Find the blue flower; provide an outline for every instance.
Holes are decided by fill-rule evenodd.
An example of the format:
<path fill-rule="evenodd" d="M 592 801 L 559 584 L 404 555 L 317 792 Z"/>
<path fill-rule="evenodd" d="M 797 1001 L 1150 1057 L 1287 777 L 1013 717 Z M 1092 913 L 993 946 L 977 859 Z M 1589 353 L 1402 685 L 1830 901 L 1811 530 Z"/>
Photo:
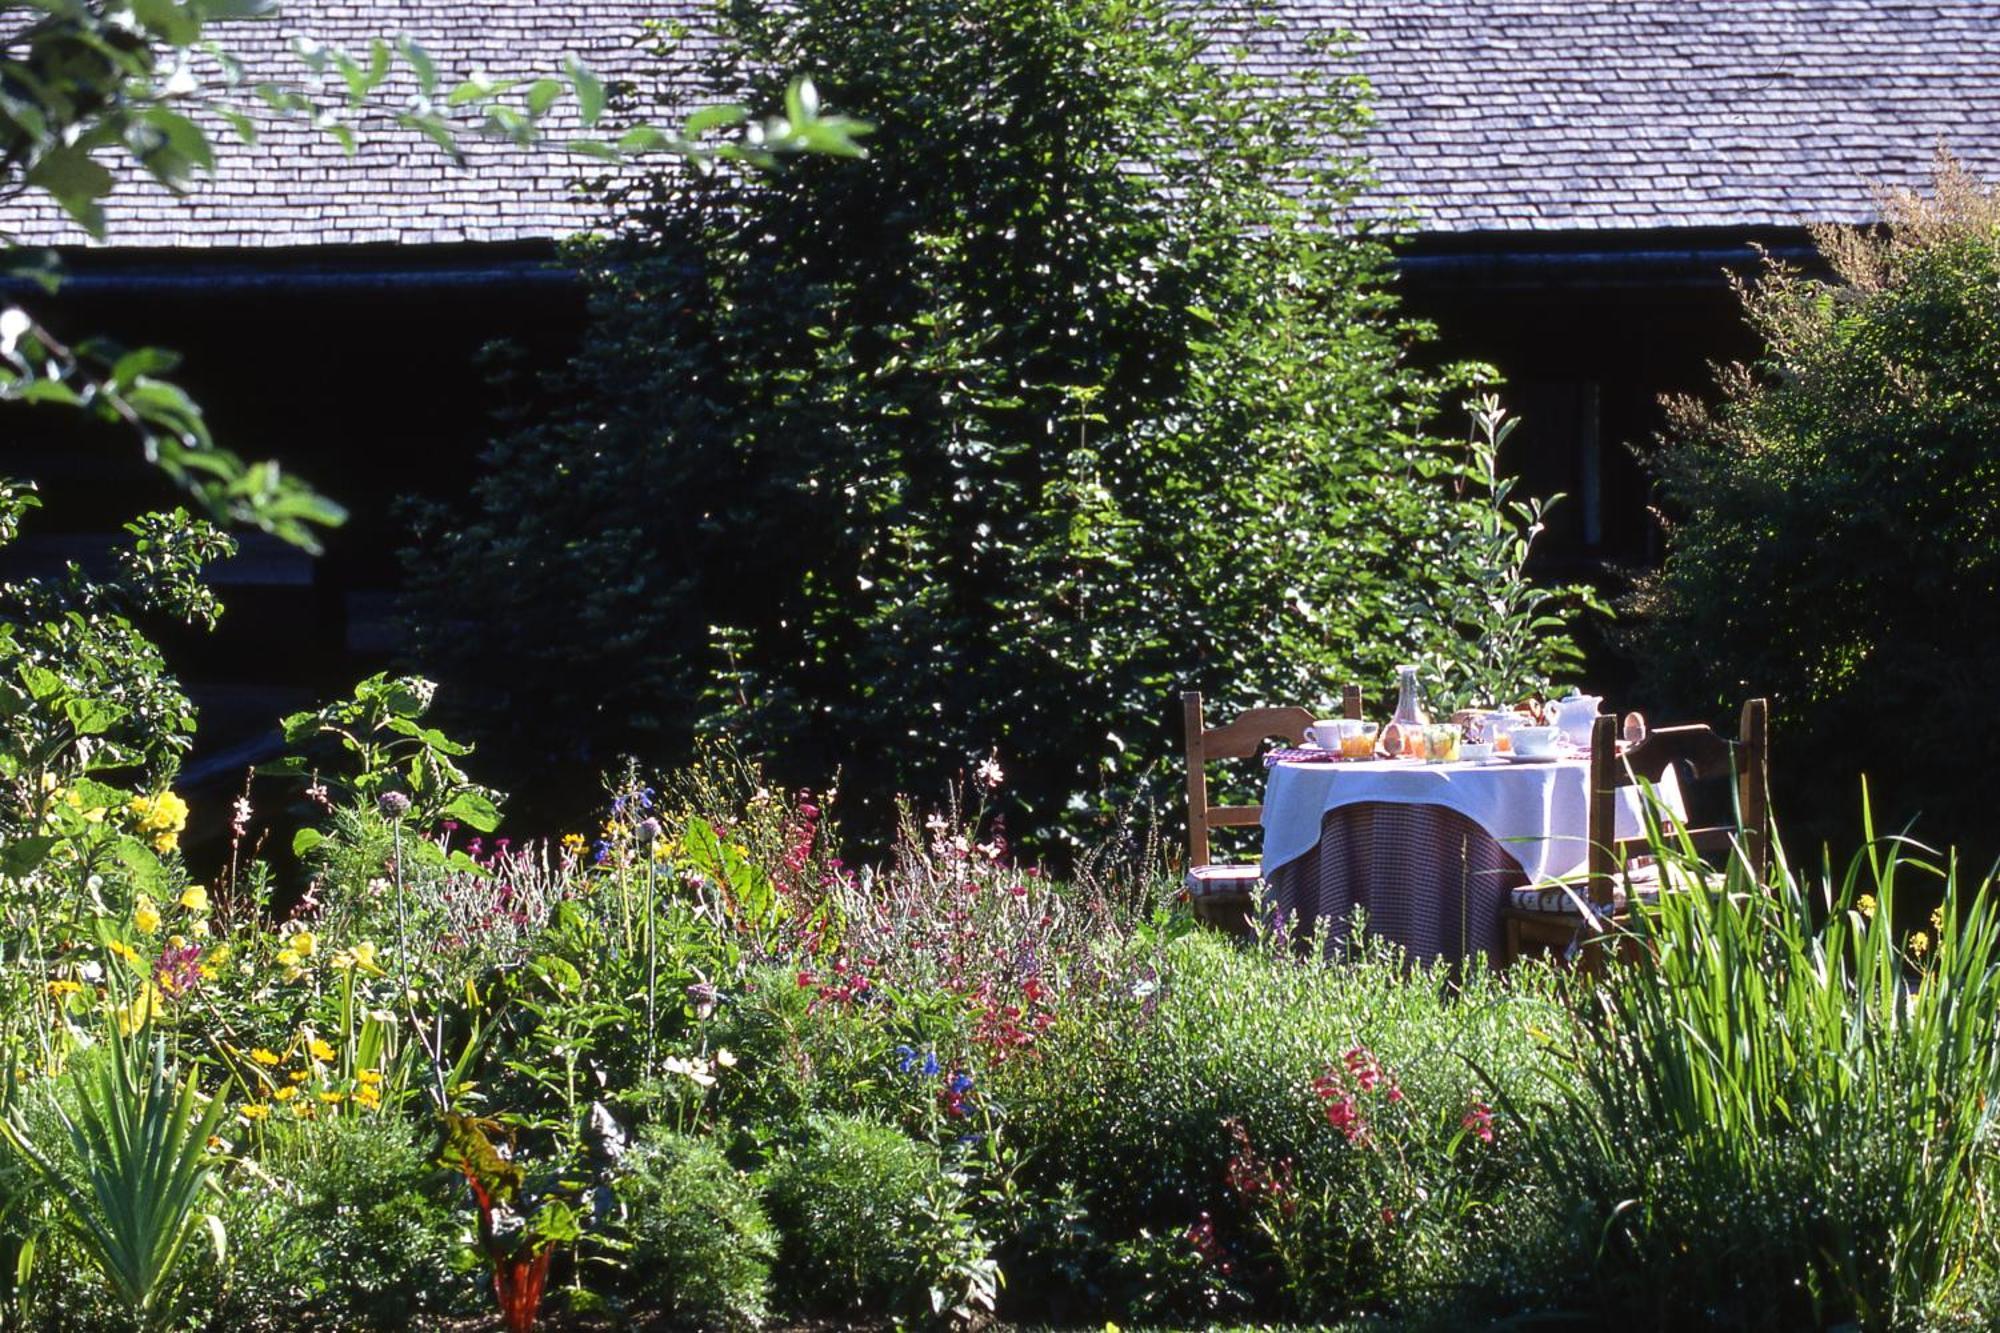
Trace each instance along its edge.
<path fill-rule="evenodd" d="M 972 1076 L 963 1070 L 956 1070 L 952 1076 L 948 1086 L 950 1092 L 962 1096 L 968 1093 L 973 1089 L 974 1083 Z"/>
<path fill-rule="evenodd" d="M 921 1054 L 909 1045 L 898 1045 L 894 1050 L 898 1058 L 897 1067 L 900 1073 L 914 1077 L 935 1077 L 939 1072 L 940 1066 L 933 1051 L 925 1050 Z"/>

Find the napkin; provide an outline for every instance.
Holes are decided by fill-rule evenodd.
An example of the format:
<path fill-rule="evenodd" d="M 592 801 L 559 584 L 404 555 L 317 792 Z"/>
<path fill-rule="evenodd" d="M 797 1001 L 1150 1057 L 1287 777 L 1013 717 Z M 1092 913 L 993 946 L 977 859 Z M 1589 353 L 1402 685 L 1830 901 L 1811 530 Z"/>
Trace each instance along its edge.
<path fill-rule="evenodd" d="M 1343 757 L 1336 751 L 1323 749 L 1287 748 L 1278 748 L 1266 753 L 1263 760 L 1264 766 L 1268 768 L 1282 762 L 1339 762 Z"/>

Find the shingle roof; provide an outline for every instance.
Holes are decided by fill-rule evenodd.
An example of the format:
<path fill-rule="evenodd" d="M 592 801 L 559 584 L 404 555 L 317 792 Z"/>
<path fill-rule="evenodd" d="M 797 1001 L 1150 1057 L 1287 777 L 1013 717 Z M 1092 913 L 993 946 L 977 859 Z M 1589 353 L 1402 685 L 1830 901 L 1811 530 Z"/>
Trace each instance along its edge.
<path fill-rule="evenodd" d="M 1864 220 L 1872 215 L 1872 184 L 1918 184 L 1941 141 L 1980 176 L 2000 176 L 2000 5 L 1990 0 L 1418 0 L 1274 0 L 1283 26 L 1266 30 L 1241 21 L 1239 0 L 1207 0 L 1209 18 L 1257 69 L 1282 74 L 1309 60 L 1303 35 L 1352 29 L 1357 64 L 1374 83 L 1377 121 L 1366 142 L 1380 175 L 1379 205 L 1405 199 L 1429 232 L 1551 231 L 1788 225 L 1804 220 Z M 129 183 L 109 203 L 115 246 L 249 248 L 388 242 L 411 244 L 526 240 L 566 234 L 592 221 L 562 161 L 494 146 L 475 147 L 469 169 L 455 168 L 424 140 L 375 129 L 355 158 L 301 126 L 273 126 L 254 148 L 225 143 L 218 177 L 187 199 Z M 607 74 L 659 80 L 662 67 L 634 45 L 646 19 L 697 20 L 699 0 L 289 0 L 281 22 L 231 28 L 228 41 L 258 73 L 292 68 L 281 50 L 292 32 L 358 48 L 377 35 L 409 34 L 426 44 L 447 74 L 552 71 L 573 51 Z M 0 226 L 42 243 L 75 242 L 81 235 L 32 199 L 0 206 Z M 677 48 L 690 62 L 705 43 L 694 35 Z"/>

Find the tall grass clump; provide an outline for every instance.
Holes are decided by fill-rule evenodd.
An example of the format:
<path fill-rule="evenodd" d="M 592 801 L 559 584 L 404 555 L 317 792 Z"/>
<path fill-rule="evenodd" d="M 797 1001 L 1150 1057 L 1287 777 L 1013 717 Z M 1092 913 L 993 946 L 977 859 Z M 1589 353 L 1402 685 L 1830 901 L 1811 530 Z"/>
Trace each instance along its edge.
<path fill-rule="evenodd" d="M 1780 856 L 1761 892 L 1738 863 L 1722 893 L 1672 892 L 1646 917 L 1645 963 L 1594 989 L 1560 1063 L 1559 1093 L 1536 1114 L 1532 1141 L 1551 1180 L 1598 1314 L 1643 1327 L 1680 1327 L 1695 1321 L 1750 1329 L 1846 1324 L 1889 1329 L 1972 1319 L 1994 1262 L 1992 1129 L 2000 1078 L 2000 914 L 1985 884 L 1901 837 L 1879 837 L 1865 816 L 1866 845 L 1837 876 L 1831 864 L 1810 884 Z M 1943 898 L 1924 929 L 1908 931 L 1897 900 L 1923 891 Z M 1670 866 L 1677 849 L 1655 844 Z"/>

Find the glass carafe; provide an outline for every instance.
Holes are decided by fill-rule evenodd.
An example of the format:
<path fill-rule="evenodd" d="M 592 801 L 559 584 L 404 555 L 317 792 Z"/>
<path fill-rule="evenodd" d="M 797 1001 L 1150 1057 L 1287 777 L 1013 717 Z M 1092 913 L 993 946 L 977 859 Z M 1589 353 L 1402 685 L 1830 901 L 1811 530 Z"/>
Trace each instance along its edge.
<path fill-rule="evenodd" d="M 1394 757 L 1398 752 L 1421 757 L 1421 739 L 1428 719 L 1421 705 L 1416 665 L 1397 666 L 1399 692 L 1397 705 L 1389 726 L 1385 727 L 1384 749 Z"/>

